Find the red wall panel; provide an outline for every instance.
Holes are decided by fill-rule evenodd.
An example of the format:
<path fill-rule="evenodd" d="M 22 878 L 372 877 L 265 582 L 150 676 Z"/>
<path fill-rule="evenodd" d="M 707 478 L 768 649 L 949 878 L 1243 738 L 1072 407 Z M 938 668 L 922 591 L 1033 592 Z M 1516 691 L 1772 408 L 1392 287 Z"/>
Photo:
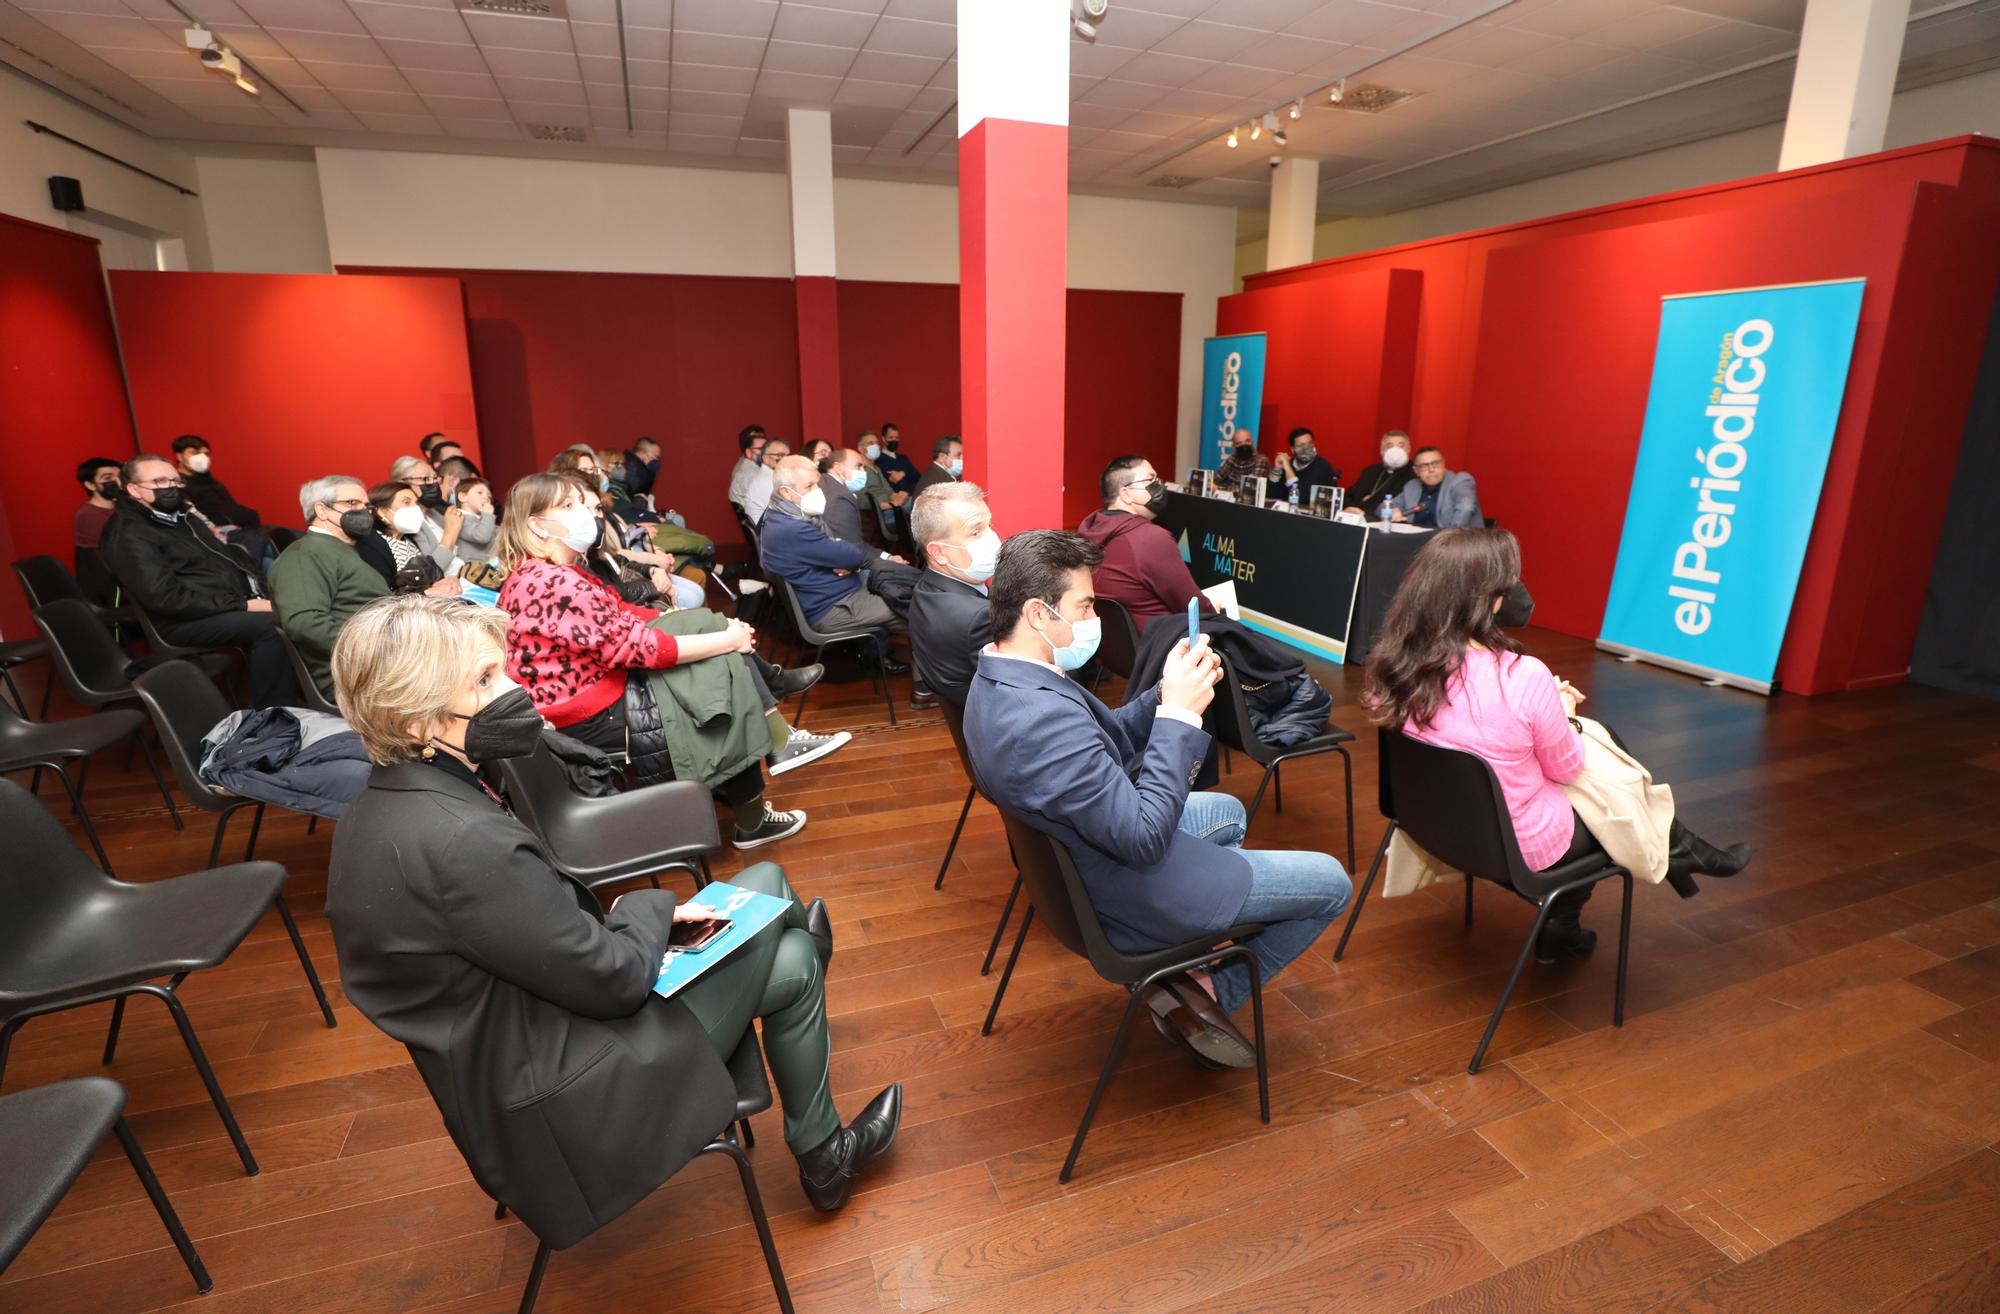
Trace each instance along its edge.
<path fill-rule="evenodd" d="M 1086 514 L 1102 505 L 1097 485 L 1104 466 L 1119 455 L 1134 454 L 1148 456 L 1165 478 L 1175 478 L 1182 294 L 1146 293 L 1071 289 L 1067 299 L 1068 339 L 1064 413 L 1063 524 L 1073 529 Z"/>
<path fill-rule="evenodd" d="M 136 452 L 96 240 L 0 214 L 0 561 L 46 553 L 72 565 L 71 515 L 83 496 L 72 477 L 76 463 L 97 455 L 125 460 Z M 12 639 L 36 634 L 12 577 L 0 582 L 0 635 Z"/>
<path fill-rule="evenodd" d="M 958 289 L 956 284 L 838 281 L 843 442 L 850 442 L 860 431 L 895 421 L 913 461 L 928 462 L 932 440 L 943 434 L 960 432 L 960 399 Z"/>
<path fill-rule="evenodd" d="M 177 434 L 200 433 L 214 448 L 213 474 L 271 524 L 299 527 L 298 485 L 327 473 L 349 474 L 371 483 L 385 479 L 394 458 L 416 452 L 420 437 L 436 429 L 461 442 L 475 462 L 480 459 L 460 289 L 454 280 L 433 277 L 391 278 L 114 271 L 110 278 L 142 448 L 165 455 Z"/>
<path fill-rule="evenodd" d="M 1884 516 L 1877 496 L 1921 442 L 1924 470 L 1952 469 L 1988 310 L 2000 279 L 2000 251 L 1974 237 L 2000 223 L 2000 148 L 1960 140 L 1255 276 L 1219 309 L 1219 333 L 1262 329 L 1272 336 L 1266 410 L 1339 434 L 1333 459 L 1351 467 L 1374 447 L 1363 423 L 1369 350 L 1340 355 L 1322 349 L 1329 321 L 1350 310 L 1357 278 L 1377 269 L 1415 270 L 1423 276 L 1410 430 L 1479 476 L 1484 507 L 1521 535 L 1541 624 L 1590 638 L 1601 621 L 1643 415 L 1661 295 L 1862 275 L 1869 280 L 1843 411 L 1778 675 L 1785 687 L 1808 693 L 1898 678 L 1907 661 L 1943 501 L 1911 515 Z"/>

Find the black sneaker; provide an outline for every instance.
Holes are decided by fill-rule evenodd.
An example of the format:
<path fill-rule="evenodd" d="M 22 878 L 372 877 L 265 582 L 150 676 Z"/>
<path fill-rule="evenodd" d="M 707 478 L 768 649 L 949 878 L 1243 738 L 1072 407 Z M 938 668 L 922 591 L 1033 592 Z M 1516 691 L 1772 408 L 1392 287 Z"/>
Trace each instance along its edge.
<path fill-rule="evenodd" d="M 787 811 L 768 809 L 765 820 L 756 830 L 747 832 L 739 828 L 732 828 L 732 845 L 741 850 L 751 849 L 787 838 L 801 831 L 807 823 L 807 815 L 803 810 Z"/>
<path fill-rule="evenodd" d="M 785 747 L 769 757 L 769 774 L 775 776 L 817 760 L 835 751 L 852 740 L 851 732 L 842 731 L 832 735 L 817 735 L 800 728 L 794 728 Z"/>

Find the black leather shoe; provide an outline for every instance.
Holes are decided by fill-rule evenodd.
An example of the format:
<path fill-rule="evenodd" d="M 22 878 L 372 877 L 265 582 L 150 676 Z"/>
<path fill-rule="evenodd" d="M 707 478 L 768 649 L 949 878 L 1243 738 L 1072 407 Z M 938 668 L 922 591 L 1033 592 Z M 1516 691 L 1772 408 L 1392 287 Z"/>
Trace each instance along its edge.
<path fill-rule="evenodd" d="M 790 669 L 778 668 L 776 679 L 771 682 L 771 693 L 780 700 L 796 695 L 815 685 L 824 673 L 824 664 L 812 664 Z"/>
<path fill-rule="evenodd" d="M 846 1204 L 862 1171 L 892 1148 L 900 1123 L 902 1092 L 899 1082 L 885 1089 L 846 1127 L 841 1129 L 820 1146 L 798 1157 L 801 1185 L 808 1202 L 819 1212 L 835 1212 Z"/>
<path fill-rule="evenodd" d="M 1597 940 L 1597 933 L 1573 923 L 1562 923 L 1546 922 L 1536 940 L 1535 957 L 1537 962 L 1545 965 L 1555 963 L 1560 956 L 1565 954 L 1576 957 L 1586 957 L 1593 951 Z"/>
<path fill-rule="evenodd" d="M 806 930 L 816 944 L 820 964 L 823 972 L 829 964 L 833 951 L 833 928 L 823 899 L 815 897 L 806 908 Z"/>
<path fill-rule="evenodd" d="M 935 708 L 939 705 L 937 693 L 927 690 L 913 693 L 910 702 L 910 707 L 914 710 L 926 710 Z"/>
<path fill-rule="evenodd" d="M 892 658 L 883 663 L 882 668 L 886 674 L 896 676 L 908 674 L 912 668 L 906 663 L 897 661 Z"/>

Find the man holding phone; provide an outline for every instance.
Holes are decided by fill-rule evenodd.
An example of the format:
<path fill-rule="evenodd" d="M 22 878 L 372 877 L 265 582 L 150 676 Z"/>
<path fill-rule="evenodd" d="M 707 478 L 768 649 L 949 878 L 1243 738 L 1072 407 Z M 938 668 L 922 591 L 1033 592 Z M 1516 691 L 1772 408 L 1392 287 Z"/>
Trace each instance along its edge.
<path fill-rule="evenodd" d="M 1250 921 L 1267 928 L 1247 941 L 1266 984 L 1314 942 L 1347 905 L 1352 885 L 1339 863 L 1324 853 L 1244 850 L 1245 808 L 1231 795 L 1191 791 L 1211 740 L 1200 724 L 1222 670 L 1204 635 L 1194 645 L 1178 639 L 1159 683 L 1112 710 L 1067 676 L 1092 656 L 1099 636 L 1093 572 L 1104 560 L 1100 549 L 1078 534 L 1035 529 L 1006 540 L 989 590 L 994 641 L 982 653 L 967 701 L 964 729 L 970 763 L 982 791 L 1005 811 L 1058 840 L 1074 860 L 1112 945 L 1131 954 L 1167 947 Z M 1238 960 L 1208 973 L 1183 974 L 1149 990 L 1146 1002 L 1162 1035 L 1208 1066 L 1250 1067 L 1255 1050 L 1229 1017 L 1250 998 L 1249 968 Z"/>

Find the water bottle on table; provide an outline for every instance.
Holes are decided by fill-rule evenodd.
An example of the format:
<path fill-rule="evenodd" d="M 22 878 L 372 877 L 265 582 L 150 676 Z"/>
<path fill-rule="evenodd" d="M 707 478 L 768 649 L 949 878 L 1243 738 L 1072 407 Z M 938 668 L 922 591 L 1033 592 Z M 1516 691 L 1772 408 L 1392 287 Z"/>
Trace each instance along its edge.
<path fill-rule="evenodd" d="M 1378 507 L 1378 526 L 1386 532 L 1391 522 L 1392 512 L 1392 499 L 1385 497 Z"/>

